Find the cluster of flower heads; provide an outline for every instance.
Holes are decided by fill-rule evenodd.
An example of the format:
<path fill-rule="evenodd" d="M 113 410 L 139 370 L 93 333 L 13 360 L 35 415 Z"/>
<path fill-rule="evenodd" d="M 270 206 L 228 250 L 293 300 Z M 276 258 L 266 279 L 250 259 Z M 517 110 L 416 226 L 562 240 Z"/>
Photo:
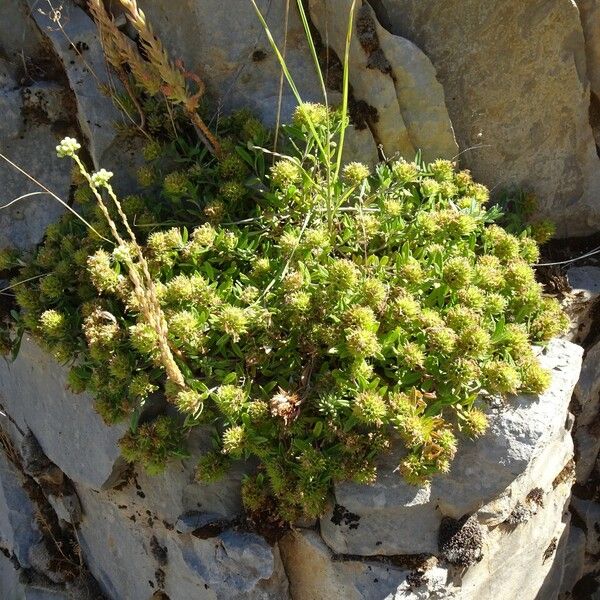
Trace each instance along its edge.
<path fill-rule="evenodd" d="M 169 157 L 160 142 L 152 142 L 145 151 L 150 164 L 139 172 L 140 182 L 149 187 L 148 195 L 124 198 L 122 208 L 136 229 L 168 327 L 168 342 L 187 382 L 185 390 L 164 383 L 156 330 L 145 321 L 125 269 L 136 260 L 131 247 L 107 245 L 70 215 L 48 229 L 45 244 L 20 276 L 40 278 L 15 289 L 26 326 L 40 336 L 61 362 L 77 358 L 70 377 L 72 389 L 92 391 L 104 418 L 111 422 L 139 413 L 155 392 L 162 391 L 183 418 L 164 417 L 141 426 L 122 441 L 124 456 L 158 471 L 171 456 L 181 456 L 185 430 L 200 424 L 215 428 L 215 449 L 198 460 L 197 478 L 207 483 L 225 474 L 231 461 L 255 456 L 260 471 L 244 483 L 243 497 L 249 511 L 273 505 L 281 518 L 292 521 L 302 513 L 319 515 L 335 480 L 375 481 L 377 458 L 397 439 L 409 450 L 398 470 L 412 483 L 421 484 L 436 473 L 449 471 L 461 436 L 478 437 L 488 425 L 480 394 L 543 393 L 551 377 L 539 365 L 531 344 L 544 344 L 568 325 L 557 301 L 544 295 L 530 265 L 538 260 L 538 245 L 548 231 L 542 224 L 515 236 L 494 223 L 498 212 L 487 208 L 488 191 L 445 159 L 426 164 L 393 159 L 372 169 L 360 163 L 348 163 L 336 178 L 333 158 L 323 154 L 339 128 L 339 118 L 320 105 L 300 105 L 287 132 L 296 145 L 266 171 L 264 154 L 244 142 L 266 135 L 248 115 L 233 117 L 234 130 L 248 129 L 242 144 L 225 140 L 226 153 L 219 162 L 178 159 L 179 169 L 161 177 L 160 163 Z M 76 194 L 95 227 L 109 235 L 83 185 Z M 155 222 L 176 215 L 192 226 L 158 226 Z M 63 153 L 77 151 L 65 139 Z"/>

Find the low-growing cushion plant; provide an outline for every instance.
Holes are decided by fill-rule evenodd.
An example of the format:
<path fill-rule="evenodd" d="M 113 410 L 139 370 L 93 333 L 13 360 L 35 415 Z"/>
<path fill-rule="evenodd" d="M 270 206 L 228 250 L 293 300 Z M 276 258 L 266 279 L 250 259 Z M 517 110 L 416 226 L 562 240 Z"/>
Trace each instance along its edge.
<path fill-rule="evenodd" d="M 289 144 L 267 169 L 271 155 L 259 147 L 268 137 L 258 122 L 242 112 L 225 122 L 221 159 L 212 158 L 179 139 L 168 145 L 154 140 L 144 150 L 149 162 L 138 174 L 149 192 L 106 203 L 121 235 L 130 222 L 137 242 L 116 243 L 91 189 L 111 192 L 108 172 L 88 176 L 80 160 L 76 196 L 82 220 L 70 213 L 48 229 L 43 245 L 17 279 L 34 279 L 15 288 L 23 323 L 60 361 L 72 363 L 69 381 L 74 391 L 91 391 L 106 422 L 130 418 L 133 426 L 121 443 L 124 456 L 158 473 L 171 458 L 185 456 L 185 437 L 191 428 L 201 425 L 214 431 L 214 451 L 198 458 L 198 485 L 222 477 L 233 460 L 255 457 L 259 470 L 243 484 L 243 498 L 248 511 L 270 508 L 283 520 L 321 513 L 334 480 L 352 480 L 367 484 L 375 480 L 377 458 L 394 443 L 407 447 L 398 471 L 411 483 L 422 484 L 434 474 L 449 471 L 461 437 L 478 437 L 486 431 L 486 415 L 478 404 L 481 394 L 542 393 L 551 376 L 539 366 L 532 347 L 560 333 L 567 323 L 556 300 L 544 296 L 530 265 L 538 260 L 538 245 L 528 229 L 516 237 L 495 223 L 500 211 L 487 207 L 488 191 L 446 159 L 427 164 L 390 159 L 371 170 L 353 161 L 337 171 L 335 150 L 343 117 L 319 104 L 300 104 L 285 131 Z M 128 271 L 142 269 L 142 256 L 166 322 L 165 338 L 185 382 L 183 388 L 166 377 L 160 349 L 160 332 L 146 316 Z M 159 391 L 173 406 L 157 419 L 139 423 L 145 403 Z M 76 156 L 77 144 L 68 140 L 60 146 L 61 154 Z M 19 258 L 6 256 L 7 266 L 15 266 Z"/>

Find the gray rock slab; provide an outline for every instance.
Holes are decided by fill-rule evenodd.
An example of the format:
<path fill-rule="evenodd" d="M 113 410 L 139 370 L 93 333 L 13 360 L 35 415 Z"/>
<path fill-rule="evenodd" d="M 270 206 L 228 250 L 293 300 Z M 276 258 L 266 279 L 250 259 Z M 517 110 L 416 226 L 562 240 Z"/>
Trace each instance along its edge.
<path fill-rule="evenodd" d="M 589 335 L 595 333 L 592 329 L 594 325 L 594 317 L 600 293 L 600 267 L 588 266 L 572 267 L 567 271 L 567 278 L 572 291 L 563 295 L 561 302 L 571 321 L 569 331 L 566 338 L 573 342 L 585 345 Z"/>
<path fill-rule="evenodd" d="M 577 416 L 577 422 L 578 426 L 591 424 L 597 418 L 600 402 L 600 342 L 590 348 L 587 352 L 583 363 L 580 377 L 575 388 L 575 396 L 580 408 L 580 412 Z"/>
<path fill-rule="evenodd" d="M 35 508 L 24 488 L 24 480 L 21 474 L 6 457 L 3 451 L 0 451 L 0 545 L 14 555 L 21 567 L 31 567 L 30 556 L 31 549 L 42 542 L 42 535 L 35 521 Z"/>
<path fill-rule="evenodd" d="M 139 2 L 174 59 L 183 59 L 187 69 L 197 73 L 205 80 L 212 102 L 212 114 L 250 107 L 268 126 L 276 122 L 279 94 L 280 66 L 251 3 L 245 0 L 181 0 L 175 3 L 168 0 L 145 0 Z M 281 49 L 286 38 L 286 59 L 303 101 L 323 101 L 322 96 L 295 3 L 291 1 L 287 21 L 287 35 L 285 37 L 286 3 L 258 0 L 257 4 L 272 31 L 272 35 Z M 284 83 L 281 104 L 281 119 L 288 122 L 297 103 L 288 85 Z"/>
<path fill-rule="evenodd" d="M 585 555 L 586 545 L 586 532 L 571 523 L 566 545 L 566 550 L 560 588 L 560 593 L 569 593 L 584 574 Z"/>
<path fill-rule="evenodd" d="M 55 148 L 62 135 L 54 126 L 64 115 L 63 95 L 56 85 L 43 83 L 32 85 L 22 90 L 9 73 L 9 64 L 0 59 L 0 109 L 5 116 L 0 123 L 0 152 L 64 200 L 68 200 L 70 181 L 70 165 L 65 161 L 58 161 Z M 11 246 L 26 250 L 30 250 L 41 241 L 46 227 L 65 211 L 60 203 L 41 191 L 39 186 L 4 160 L 0 160 L 0 208 L 7 207 L 0 211 L 0 248 Z M 33 102 L 37 105 L 27 118 L 23 111 L 28 106 L 31 110 Z M 20 197 L 31 193 L 35 194 L 16 201 Z"/>
<path fill-rule="evenodd" d="M 600 0 L 575 0 L 580 13 L 581 21 L 586 44 L 585 43 L 587 75 L 589 79 L 591 88 L 591 119 L 590 119 L 597 144 L 600 145 L 600 96 L 600 48 L 597 42 L 600 31 Z"/>
<path fill-rule="evenodd" d="M 311 530 L 295 530 L 284 537 L 280 543 L 282 556 L 290 582 L 290 592 L 294 600 L 329 600 L 335 598 L 350 600 L 382 599 L 389 600 L 437 600 L 459 598 L 456 594 L 457 590 L 450 581 L 447 569 L 432 564 L 420 574 L 417 581 L 411 568 L 365 560 L 359 561 L 351 557 L 344 557 L 341 561 L 336 559 L 317 533 Z"/>
<path fill-rule="evenodd" d="M 22 430 L 31 430 L 41 446 L 45 455 L 71 479 L 97 489 L 113 484 L 122 464 L 118 443 L 126 429 L 126 425 L 107 426 L 95 411 L 92 398 L 85 394 L 75 395 L 66 388 L 67 369 L 58 364 L 30 338 L 26 336 L 23 340 L 19 355 L 14 363 L 4 359 L 0 360 L 0 403 Z"/>
<path fill-rule="evenodd" d="M 487 433 L 477 441 L 462 440 L 449 474 L 434 477 L 429 486 L 419 488 L 406 483 L 395 470 L 402 455 L 401 448 L 381 460 L 377 482 L 370 486 L 342 483 L 335 485 L 335 504 L 320 521 L 322 538 L 337 553 L 366 555 L 381 554 L 386 555 L 423 553 L 435 553 L 437 549 L 437 535 L 442 515 L 457 518 L 478 511 L 480 520 L 490 524 L 496 524 L 507 518 L 517 501 L 524 498 L 535 487 L 547 488 L 572 456 L 572 440 L 565 427 L 571 394 L 580 370 L 582 348 L 562 340 L 553 340 L 540 355 L 540 362 L 553 373 L 553 381 L 548 391 L 539 396 L 517 396 L 491 406 L 488 411 L 490 425 Z"/>
<path fill-rule="evenodd" d="M 284 600 L 288 599 L 287 582 L 277 547 L 273 547 L 256 534 L 241 531 L 227 530 L 203 540 L 190 534 L 181 534 L 171 527 L 166 527 L 158 520 L 146 521 L 146 513 L 137 513 L 130 508 L 115 503 L 111 492 L 97 492 L 78 485 L 78 490 L 84 513 L 79 532 L 83 552 L 90 570 L 111 599 L 149 597 L 164 584 L 164 590 L 172 600 L 188 600 L 192 598 L 200 600 Z"/>
<path fill-rule="evenodd" d="M 379 0 L 373 4 L 385 18 L 391 31 L 414 42 L 430 59 L 442 84 L 464 166 L 471 169 L 476 179 L 496 190 L 512 185 L 534 191 L 540 199 L 540 213 L 556 222 L 560 237 L 596 233 L 600 211 L 600 168 L 590 121 L 590 86 L 586 65 L 586 47 L 580 14 L 575 2 L 566 0 L 483 2 L 479 0 Z"/>
<path fill-rule="evenodd" d="M 579 498 L 574 495 L 571 502 L 571 509 L 582 520 L 586 527 L 586 552 L 594 556 L 600 552 L 600 504 L 596 502 Z"/>
<path fill-rule="evenodd" d="M 62 2 L 59 18 L 48 6 L 40 6 L 39 0 L 28 0 L 32 10 L 32 15 L 43 34 L 49 39 L 56 54 L 60 60 L 77 103 L 77 117 L 80 128 L 87 140 L 87 147 L 97 168 L 102 167 L 104 155 L 114 142 L 115 138 L 114 123 L 124 118 L 109 96 L 101 91 L 100 86 L 107 86 L 113 89 L 118 88 L 114 75 L 110 76 L 104 56 L 97 29 L 93 21 L 82 9 L 70 2 Z"/>

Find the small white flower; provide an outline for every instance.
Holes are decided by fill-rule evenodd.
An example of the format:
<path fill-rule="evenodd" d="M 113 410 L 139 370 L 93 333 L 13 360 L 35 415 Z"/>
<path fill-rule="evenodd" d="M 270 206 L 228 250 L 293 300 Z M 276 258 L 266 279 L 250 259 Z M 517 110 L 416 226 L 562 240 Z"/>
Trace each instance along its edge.
<path fill-rule="evenodd" d="M 98 172 L 91 174 L 91 181 L 94 186 L 99 188 L 102 187 L 106 187 L 108 184 L 108 182 L 113 175 L 113 173 L 102 168 Z"/>
<path fill-rule="evenodd" d="M 61 158 L 68 156 L 73 156 L 81 147 L 81 146 L 76 139 L 69 137 L 65 137 L 56 148 L 57 156 Z"/>

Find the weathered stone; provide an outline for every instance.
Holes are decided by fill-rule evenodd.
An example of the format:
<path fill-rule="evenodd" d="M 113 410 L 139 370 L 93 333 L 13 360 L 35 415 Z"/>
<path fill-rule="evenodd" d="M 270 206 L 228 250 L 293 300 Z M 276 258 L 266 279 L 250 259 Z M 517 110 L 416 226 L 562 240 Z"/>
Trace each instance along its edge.
<path fill-rule="evenodd" d="M 209 512 L 218 514 L 222 517 L 233 517 L 241 512 L 241 497 L 240 492 L 242 479 L 252 466 L 241 461 L 236 462 L 224 477 L 213 483 L 197 482 L 194 477 L 197 459 L 202 454 L 212 450 L 211 432 L 203 428 L 195 428 L 191 433 L 187 442 L 189 453 L 193 458 L 182 461 L 172 462 L 162 474 L 149 476 L 141 468 L 136 479 L 138 491 L 144 493 L 143 504 L 154 512 L 171 523 L 175 523 L 179 516 L 190 511 Z"/>
<path fill-rule="evenodd" d="M 568 281 L 574 293 L 582 294 L 587 301 L 593 300 L 600 295 L 600 267 L 592 266 L 583 266 L 579 267 L 572 267 L 568 269 L 567 274 Z"/>
<path fill-rule="evenodd" d="M 577 582 L 580 580 L 584 573 L 586 538 L 585 532 L 571 523 L 566 545 L 566 549 L 560 587 L 560 592 L 564 594 L 571 591 Z"/>
<path fill-rule="evenodd" d="M 434 565 L 435 561 L 430 565 L 423 561 L 423 567 L 400 567 L 368 560 L 358 561 L 351 557 L 335 558 L 316 532 L 308 530 L 297 530 L 286 535 L 280 542 L 282 556 L 290 582 L 290 592 L 293 600 L 328 600 L 336 598 L 347 600 L 365 600 L 376 598 L 395 600 L 447 600 L 460 597 L 455 594 L 457 590 L 448 580 L 448 570 Z"/>
<path fill-rule="evenodd" d="M 493 2 L 482 3 L 478 0 L 379 0 L 374 4 L 393 32 L 416 43 L 431 60 L 445 91 L 448 108 L 462 155 L 463 164 L 472 170 L 475 177 L 491 188 L 499 190 L 513 184 L 535 191 L 541 201 L 541 213 L 556 221 L 560 236 L 582 235 L 596 232 L 599 215 L 600 170 L 589 118 L 590 85 L 586 75 L 585 45 L 578 8 L 571 0 L 544 0 Z"/>
<path fill-rule="evenodd" d="M 23 567 L 31 567 L 30 554 L 33 548 L 42 544 L 42 535 L 35 521 L 36 510 L 25 490 L 25 482 L 22 475 L 7 458 L 4 452 L 0 450 L 0 546 L 6 549 L 10 554 L 14 555 L 19 564 Z"/>
<path fill-rule="evenodd" d="M 583 343 L 590 333 L 595 334 L 592 330 L 597 300 L 600 293 L 600 266 L 571 267 L 567 273 L 567 278 L 572 290 L 569 294 L 566 294 L 562 302 L 563 306 L 571 320 L 569 332 L 566 337 L 576 343 Z"/>
<path fill-rule="evenodd" d="M 571 503 L 571 509 L 582 521 L 586 528 L 586 552 L 592 555 L 596 555 L 600 553 L 600 504 L 594 501 L 586 500 L 573 496 Z"/>
<path fill-rule="evenodd" d="M 18 358 L 12 363 L 6 360 L 0 360 L 0 403 L 23 432 L 29 430 L 35 435 L 45 455 L 71 479 L 96 488 L 112 485 L 117 479 L 123 465 L 118 446 L 118 441 L 125 431 L 126 425 L 108 427 L 95 411 L 92 398 L 87 394 L 75 395 L 66 389 L 67 370 L 59 365 L 30 338 L 25 335 Z"/>
<path fill-rule="evenodd" d="M 175 3 L 168 0 L 152 1 L 139 2 L 174 59 L 183 59 L 188 70 L 198 73 L 205 81 L 215 104 L 213 113 L 227 112 L 241 108 L 251 108 L 268 126 L 276 123 L 280 86 L 280 66 L 251 3 L 244 0 L 182 0 Z M 284 37 L 287 41 L 285 50 L 286 62 L 304 101 L 323 101 L 322 96 L 313 64 L 311 60 L 302 25 L 294 2 L 290 3 L 289 12 L 286 20 L 286 3 L 258 0 L 257 4 L 265 18 L 279 47 L 283 49 Z M 284 82 L 281 100 L 281 122 L 288 121 L 297 102 L 289 86 Z"/>
<path fill-rule="evenodd" d="M 575 474 L 577 482 L 583 484 L 587 483 L 594 469 L 600 450 L 600 437 L 598 434 L 598 426 L 593 426 L 582 425 L 575 428 L 573 435 L 575 446 L 575 453 L 576 465 Z"/>
<path fill-rule="evenodd" d="M 51 6 L 41 7 L 36 0 L 28 0 L 32 9 L 32 15 L 43 34 L 50 40 L 53 48 L 61 62 L 76 100 L 79 126 L 87 141 L 87 147 L 97 169 L 103 165 L 105 154 L 115 141 L 114 123 L 124 119 L 109 96 L 104 96 L 98 86 L 104 86 L 108 89 L 115 89 L 114 78 L 110 77 L 95 24 L 83 10 L 70 2 L 63 3 L 59 14 L 51 10 Z"/>
<path fill-rule="evenodd" d="M 9 62 L 13 75 L 19 74 L 23 77 L 30 76 L 37 78 L 40 74 L 35 64 L 35 59 L 39 56 L 42 40 L 42 36 L 29 15 L 30 11 L 25 0 L 3 0 L 0 6 L 0 52 Z"/>
<path fill-rule="evenodd" d="M 593 130 L 597 145 L 600 146 L 600 45 L 597 43 L 600 35 L 600 2 L 597 0 L 576 0 L 576 4 L 579 9 L 585 41 L 587 72 L 591 87 L 590 122 Z"/>
<path fill-rule="evenodd" d="M 0 109 L 5 117 L 0 125 L 0 152 L 63 199 L 68 200 L 70 181 L 70 167 L 65 161 L 59 162 L 54 149 L 61 134 L 53 130 L 65 113 L 62 94 L 58 92 L 56 86 L 41 83 L 27 87 L 30 115 L 26 117 L 24 94 L 10 74 L 10 65 L 0 58 Z M 0 164 L 0 220 L 0 248 L 8 245 L 23 249 L 30 249 L 41 241 L 47 225 L 57 219 L 64 210 L 60 203 L 41 191 L 35 183 L 6 162 L 2 160 Z M 36 98 L 38 102 L 35 110 L 31 110 L 31 98 Z"/>
<path fill-rule="evenodd" d="M 0 553 L 0 597 L 7 600 L 80 600 L 80 598 L 71 594 L 57 586 L 52 585 L 50 582 L 46 583 L 34 580 L 26 575 L 22 569 L 16 565 L 2 553 Z"/>
<path fill-rule="evenodd" d="M 441 157 L 453 158 L 458 152 L 451 125 L 445 105 L 443 89 L 436 79 L 435 71 L 429 60 L 414 44 L 403 38 L 392 35 L 380 25 L 369 5 L 365 4 L 357 9 L 349 52 L 349 76 L 355 98 L 366 102 L 377 110 L 378 119 L 370 125 L 378 142 L 388 157 L 398 153 L 408 159 L 413 159 L 417 150 L 422 149 L 425 160 Z M 312 0 L 309 4 L 312 19 L 322 37 L 333 49 L 340 58 L 344 56 L 351 0 L 331 2 L 327 0 Z"/>
<path fill-rule="evenodd" d="M 543 506 L 528 522 L 513 528 L 500 525 L 489 529 L 484 539 L 482 551 L 482 559 L 467 570 L 462 577 L 460 600 L 479 600 L 483 598 L 500 598 L 526 600 L 553 600 L 557 598 L 558 585 L 544 591 L 544 595 L 537 596 L 554 567 L 563 536 L 569 519 L 568 506 L 570 494 L 570 482 L 566 480 L 543 496 Z"/>
<path fill-rule="evenodd" d="M 401 448 L 380 461 L 377 481 L 371 486 L 344 483 L 335 485 L 335 505 L 321 520 L 321 532 L 324 540 L 337 553 L 366 555 L 385 554 L 437 553 L 437 536 L 442 516 L 448 516 L 457 519 L 477 511 L 479 521 L 493 526 L 505 520 L 519 502 L 534 488 L 550 489 L 553 481 L 572 456 L 572 440 L 565 426 L 571 394 L 580 370 L 582 349 L 566 341 L 554 340 L 540 355 L 540 363 L 552 370 L 553 380 L 550 389 L 540 396 L 517 396 L 488 407 L 490 426 L 485 436 L 475 441 L 462 440 L 449 474 L 435 476 L 429 486 L 419 488 L 406 483 L 395 470 L 402 455 Z"/>
<path fill-rule="evenodd" d="M 58 519 L 64 521 L 73 525 L 77 525 L 80 521 L 82 516 L 81 505 L 78 496 L 74 493 L 59 495 L 50 494 L 47 496 L 47 500 L 55 512 Z"/>
<path fill-rule="evenodd" d="M 145 598 L 161 588 L 173 600 L 185 600 L 189 598 L 212 599 L 284 600 L 287 596 L 287 584 L 277 547 L 272 547 L 256 534 L 228 529 L 203 539 L 190 534 L 182 534 L 156 520 L 147 521 L 129 507 L 115 504 L 109 492 L 96 492 L 80 486 L 78 490 L 84 513 L 79 532 L 83 552 L 90 569 L 110 598 Z"/>
<path fill-rule="evenodd" d="M 582 367 L 581 374 L 574 391 L 580 410 L 577 419 L 578 426 L 584 425 L 588 425 L 598 418 L 598 413 L 600 402 L 600 371 L 598 367 L 600 363 L 600 341 L 587 351 Z"/>

